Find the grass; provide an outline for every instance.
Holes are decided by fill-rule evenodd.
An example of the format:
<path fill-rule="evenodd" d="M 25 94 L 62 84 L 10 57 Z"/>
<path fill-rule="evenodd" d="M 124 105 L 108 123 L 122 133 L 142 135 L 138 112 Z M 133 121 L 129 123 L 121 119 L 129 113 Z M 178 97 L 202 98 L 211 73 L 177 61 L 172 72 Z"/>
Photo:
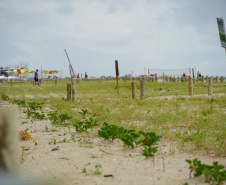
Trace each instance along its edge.
<path fill-rule="evenodd" d="M 139 100 L 139 93 L 140 83 L 136 79 L 136 87 L 137 99 L 132 100 L 131 96 L 131 79 L 126 84 L 121 80 L 119 81 L 120 93 L 119 97 L 117 94 L 116 84 L 115 80 L 103 80 L 101 84 L 97 81 L 82 81 L 76 85 L 76 101 L 65 101 L 61 98 L 66 97 L 66 85 L 70 81 L 59 81 L 57 86 L 53 81 L 44 81 L 41 86 L 33 86 L 31 82 L 14 82 L 12 88 L 8 82 L 2 84 L 2 92 L 7 95 L 13 100 L 18 99 L 28 102 L 33 102 L 44 103 L 43 107 L 46 114 L 50 111 L 57 111 L 59 115 L 64 113 L 73 118 L 70 120 L 82 120 L 81 110 L 86 109 L 94 117 L 98 118 L 98 123 L 100 128 L 104 122 L 115 125 L 122 126 L 126 129 L 133 129 L 148 132 L 155 132 L 163 138 L 170 140 L 177 141 L 178 146 L 192 152 L 203 152 L 208 155 L 213 154 L 217 156 L 226 156 L 225 148 L 226 124 L 226 95 L 217 95 L 217 94 L 226 92 L 226 82 L 220 83 L 213 83 L 213 97 L 207 97 L 208 91 L 208 86 L 206 82 L 195 82 L 193 87 L 194 95 L 206 95 L 200 96 L 188 97 L 188 83 L 167 82 L 163 83 L 149 82 L 145 81 L 145 100 Z M 162 91 L 158 90 L 162 87 Z"/>

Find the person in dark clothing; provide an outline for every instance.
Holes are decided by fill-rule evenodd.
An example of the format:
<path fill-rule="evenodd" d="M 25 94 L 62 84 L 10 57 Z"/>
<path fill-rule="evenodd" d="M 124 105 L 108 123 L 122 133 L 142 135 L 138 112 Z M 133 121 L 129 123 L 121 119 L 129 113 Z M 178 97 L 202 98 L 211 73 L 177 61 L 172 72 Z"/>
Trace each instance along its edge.
<path fill-rule="evenodd" d="M 87 72 L 85 72 L 85 79 L 89 78 L 88 77 Z"/>
<path fill-rule="evenodd" d="M 38 81 L 38 68 L 35 73 L 34 79 L 35 83 L 36 86 L 36 83 L 40 83 Z"/>

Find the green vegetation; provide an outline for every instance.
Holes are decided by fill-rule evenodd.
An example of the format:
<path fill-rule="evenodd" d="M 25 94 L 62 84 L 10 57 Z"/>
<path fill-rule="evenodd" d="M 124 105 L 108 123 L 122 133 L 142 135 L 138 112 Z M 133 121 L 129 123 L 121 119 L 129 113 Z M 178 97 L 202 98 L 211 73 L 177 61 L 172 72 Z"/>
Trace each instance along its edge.
<path fill-rule="evenodd" d="M 81 134 L 92 131 L 94 136 L 97 131 L 99 136 L 109 140 L 121 139 L 125 145 L 132 148 L 136 146 L 138 141 L 143 138 L 143 141 L 147 136 L 139 134 L 139 130 L 145 133 L 154 133 L 156 137 L 161 135 L 163 139 L 177 141 L 177 146 L 187 151 L 209 155 L 222 156 L 226 156 L 225 145 L 226 126 L 225 124 L 226 118 L 225 114 L 226 108 L 226 82 L 220 83 L 213 83 L 213 97 L 207 97 L 208 90 L 208 86 L 206 82 L 195 82 L 193 87 L 195 95 L 201 96 L 188 97 L 188 84 L 184 82 L 182 83 L 173 82 L 157 83 L 150 80 L 145 82 L 145 100 L 137 99 L 131 100 L 131 79 L 126 82 L 119 80 L 120 96 L 117 95 L 116 84 L 115 80 L 103 80 L 101 84 L 97 81 L 82 81 L 76 85 L 76 101 L 64 101 L 61 97 L 66 97 L 66 85 L 67 81 L 58 81 L 58 85 L 51 81 L 44 81 L 41 86 L 34 86 L 29 82 L 17 82 L 11 87 L 9 82 L 2 83 L 2 100 L 17 104 L 21 109 L 26 110 L 27 115 L 33 119 L 49 119 L 54 126 L 65 126 L 70 128 L 71 139 L 75 140 L 75 135 L 72 129 Z M 148 145 L 140 143 L 144 148 L 144 154 L 152 156 L 155 152 L 155 144 Z M 136 80 L 137 97 L 139 97 L 140 82 Z M 85 146 L 92 146 L 90 143 Z M 154 143 L 158 141 L 157 137 Z M 84 145 L 84 139 L 81 144 Z M 159 91 L 160 87 L 163 90 Z"/>
<path fill-rule="evenodd" d="M 23 163 L 24 161 L 24 156 L 25 150 L 25 146 L 21 146 L 22 152 L 20 162 Z"/>
<path fill-rule="evenodd" d="M 226 168 L 222 165 L 218 164 L 218 162 L 213 162 L 213 165 L 210 165 L 202 164 L 201 161 L 196 158 L 192 161 L 190 160 L 186 160 L 186 161 L 190 166 L 189 165 L 190 173 L 190 178 L 192 172 L 194 173 L 194 177 L 197 177 L 203 175 L 205 176 L 205 182 L 216 185 L 218 185 L 224 181 L 226 180 L 226 170 L 223 169 Z"/>

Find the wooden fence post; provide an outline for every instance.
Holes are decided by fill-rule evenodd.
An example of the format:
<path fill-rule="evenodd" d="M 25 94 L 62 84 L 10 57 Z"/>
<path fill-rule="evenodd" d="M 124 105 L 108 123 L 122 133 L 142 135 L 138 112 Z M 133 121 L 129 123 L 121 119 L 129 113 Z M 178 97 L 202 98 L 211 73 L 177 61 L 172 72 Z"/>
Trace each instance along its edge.
<path fill-rule="evenodd" d="M 209 77 L 208 80 L 208 96 L 212 96 L 212 77 Z"/>
<path fill-rule="evenodd" d="M 224 77 L 222 75 L 221 77 L 221 83 L 225 82 L 224 81 Z"/>
<path fill-rule="evenodd" d="M 132 99 L 135 99 L 136 97 L 136 87 L 135 82 L 131 82 L 132 90 Z"/>
<path fill-rule="evenodd" d="M 216 83 L 219 83 L 219 79 L 217 75 L 216 78 Z"/>
<path fill-rule="evenodd" d="M 67 83 L 67 100 L 71 100 L 71 91 L 72 93 L 71 87 L 71 83 Z"/>
<path fill-rule="evenodd" d="M 157 82 L 158 81 L 157 74 L 156 72 L 155 74 L 155 81 Z"/>
<path fill-rule="evenodd" d="M 145 97 L 145 81 L 144 80 L 140 80 L 140 99 L 144 99 Z"/>
<path fill-rule="evenodd" d="M 181 78 L 177 77 L 177 81 L 179 84 L 180 79 Z"/>
<path fill-rule="evenodd" d="M 189 83 L 189 96 L 191 96 L 192 98 L 193 94 L 193 80 L 189 75 L 188 81 L 189 81 L 188 85 Z"/>
<path fill-rule="evenodd" d="M 72 88 L 71 90 L 72 94 L 72 99 L 74 102 L 75 98 L 75 84 L 74 82 L 70 85 L 72 85 L 71 89 Z"/>

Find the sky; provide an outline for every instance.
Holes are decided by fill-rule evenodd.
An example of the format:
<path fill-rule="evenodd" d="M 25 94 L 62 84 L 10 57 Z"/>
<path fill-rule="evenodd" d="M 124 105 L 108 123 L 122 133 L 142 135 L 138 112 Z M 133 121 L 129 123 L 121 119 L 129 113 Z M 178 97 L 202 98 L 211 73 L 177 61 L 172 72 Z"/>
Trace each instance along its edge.
<path fill-rule="evenodd" d="M 69 76 L 69 72 L 68 61 L 64 51 L 66 49 L 73 67 L 76 74 L 87 72 L 89 76 L 115 76 L 115 60 L 118 60 L 120 76 L 133 73 L 139 75 L 144 74 L 144 68 L 148 69 L 173 69 L 196 68 L 203 75 L 222 76 L 226 76 L 226 56 L 225 49 L 221 47 L 216 17 L 224 17 L 226 20 L 226 0 L 109 0 L 0 0 L 0 66 L 15 65 L 22 63 L 29 63 L 29 70 L 34 70 L 42 67 L 43 70 L 61 70 L 63 76 Z M 151 70 L 150 73 L 155 72 Z"/>

